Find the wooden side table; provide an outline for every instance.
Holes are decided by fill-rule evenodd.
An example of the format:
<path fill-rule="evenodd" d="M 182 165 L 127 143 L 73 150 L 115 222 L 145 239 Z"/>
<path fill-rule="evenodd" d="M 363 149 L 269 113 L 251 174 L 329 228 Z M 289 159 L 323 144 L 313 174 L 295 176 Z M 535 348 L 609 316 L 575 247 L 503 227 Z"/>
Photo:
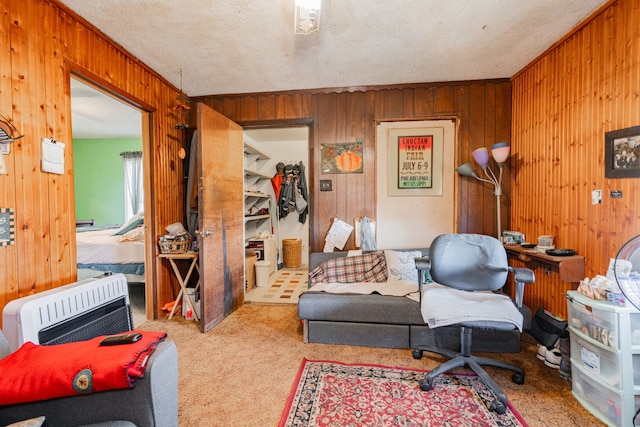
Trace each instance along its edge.
<path fill-rule="evenodd" d="M 158 256 L 169 260 L 171 265 L 180 285 L 180 290 L 168 318 L 172 318 L 181 300 L 186 300 L 191 308 L 194 317 L 196 321 L 200 321 L 195 308 L 195 303 L 187 292 L 186 287 L 192 274 L 194 267 L 200 276 L 200 272 L 198 260 L 199 254 L 196 252 L 187 252 L 185 253 L 173 253 L 161 254 Z M 176 260 L 191 260 L 189 268 L 185 276 L 183 278 L 176 264 Z M 199 276 L 195 288 L 196 293 L 200 286 L 200 278 Z"/>

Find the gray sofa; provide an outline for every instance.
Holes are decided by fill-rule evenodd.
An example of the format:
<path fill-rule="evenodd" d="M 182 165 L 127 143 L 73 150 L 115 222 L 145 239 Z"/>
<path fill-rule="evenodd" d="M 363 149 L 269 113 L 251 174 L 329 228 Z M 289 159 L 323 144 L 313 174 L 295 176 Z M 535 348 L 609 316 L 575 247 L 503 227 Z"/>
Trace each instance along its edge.
<path fill-rule="evenodd" d="M 135 426 L 139 427 L 148 426 L 170 427 L 178 425 L 178 363 L 176 346 L 172 340 L 166 340 L 159 344 L 148 360 L 144 378 L 138 380 L 132 389 L 114 390 L 84 395 L 74 396 L 16 405 L 0 406 L 0 426 L 44 415 L 46 419 L 44 426 L 48 427 L 57 426 L 65 427 L 82 426 L 109 426 L 114 427 Z M 9 346 L 4 336 L 0 330 L 0 359 L 10 353 Z"/>
<path fill-rule="evenodd" d="M 323 292 L 306 291 L 300 296 L 298 304 L 298 317 L 303 320 L 304 330 L 304 341 L 310 343 L 341 344 L 374 347 L 414 349 L 420 346 L 446 348 L 455 351 L 459 350 L 460 335 L 458 326 L 444 327 L 431 329 L 423 320 L 419 303 L 403 296 L 388 296 L 377 294 L 334 294 Z M 472 351 L 479 352 L 514 353 L 520 351 L 520 335 L 519 331 L 489 331 L 479 330 L 474 332 Z M 323 262 L 329 259 L 346 256 L 348 252 L 335 252 L 331 253 L 310 253 L 309 271 L 313 270 Z M 523 305 L 524 328 L 529 329 L 531 318 L 531 311 Z M 419 250 L 428 257 L 428 248 L 397 250 L 412 251 Z"/>

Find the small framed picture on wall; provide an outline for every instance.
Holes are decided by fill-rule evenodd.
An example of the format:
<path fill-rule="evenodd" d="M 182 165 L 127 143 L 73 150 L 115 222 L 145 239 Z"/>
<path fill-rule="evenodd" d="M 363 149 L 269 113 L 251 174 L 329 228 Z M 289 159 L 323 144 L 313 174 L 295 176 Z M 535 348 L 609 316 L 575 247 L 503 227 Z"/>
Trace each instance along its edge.
<path fill-rule="evenodd" d="M 605 133 L 605 178 L 623 178 L 640 177 L 640 126 L 636 126 Z"/>

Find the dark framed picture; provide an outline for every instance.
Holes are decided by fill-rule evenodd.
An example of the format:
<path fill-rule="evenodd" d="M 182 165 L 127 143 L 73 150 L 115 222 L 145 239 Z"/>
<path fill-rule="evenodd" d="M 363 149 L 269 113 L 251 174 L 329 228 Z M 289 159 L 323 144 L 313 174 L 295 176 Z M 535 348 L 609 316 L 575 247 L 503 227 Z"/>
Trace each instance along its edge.
<path fill-rule="evenodd" d="M 605 133 L 605 178 L 621 178 L 640 177 L 640 126 L 637 126 Z"/>

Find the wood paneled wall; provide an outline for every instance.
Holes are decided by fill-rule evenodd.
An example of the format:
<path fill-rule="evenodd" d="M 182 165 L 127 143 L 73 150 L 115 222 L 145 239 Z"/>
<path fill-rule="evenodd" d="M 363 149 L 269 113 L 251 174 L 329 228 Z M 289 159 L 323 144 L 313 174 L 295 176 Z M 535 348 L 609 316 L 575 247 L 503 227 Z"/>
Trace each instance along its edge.
<path fill-rule="evenodd" d="M 311 119 L 311 131 L 309 161 L 310 165 L 311 224 L 310 251 L 321 251 L 327 231 L 334 216 L 347 221 L 362 215 L 376 218 L 375 197 L 376 121 L 393 119 L 406 120 L 456 116 L 458 124 L 456 155 L 458 164 L 471 159 L 470 151 L 483 146 L 487 147 L 498 141 L 510 141 L 511 113 L 511 85 L 508 80 L 493 81 L 422 84 L 389 88 L 362 88 L 352 91 L 304 91 L 292 93 L 279 93 L 215 96 L 198 99 L 240 124 L 258 122 L 262 124 L 301 119 Z M 497 230 L 495 198 L 492 187 L 463 177 L 458 182 L 457 231 L 495 235 Z M 316 165 L 320 165 L 320 144 L 353 141 L 359 137 L 364 143 L 364 174 L 322 175 Z M 509 172 L 507 167 L 502 208 L 502 223 L 505 230 L 509 225 L 508 215 L 509 193 Z M 319 192 L 319 179 L 331 179 L 333 188 L 332 192 Z M 353 236 L 346 249 L 354 249 Z M 453 176 L 444 179 L 458 179 Z"/>
<path fill-rule="evenodd" d="M 177 156 L 178 149 L 184 145 L 182 131 L 173 129 L 178 120 L 172 108 L 179 91 L 55 0 L 0 0 L 2 13 L 0 23 L 0 113 L 9 118 L 25 137 L 11 145 L 11 154 L 4 157 L 9 173 L 0 176 L 0 206 L 15 209 L 15 245 L 0 247 L 0 312 L 8 301 L 74 281 L 76 276 L 74 192 L 69 83 L 70 69 L 97 80 L 108 89 L 138 101 L 150 114 L 145 121 L 149 124 L 150 143 L 144 150 L 152 178 L 147 213 L 153 223 L 147 225 L 155 243 L 155 230 L 163 230 L 166 225 L 183 219 L 182 163 Z M 65 143 L 65 173 L 61 175 L 40 172 L 40 145 L 42 137 L 51 137 Z M 170 266 L 159 263 L 156 267 L 153 255 L 151 268 L 157 269 L 159 290 L 156 295 L 147 295 L 148 301 L 163 304 L 174 299 Z M 158 246 L 151 243 L 154 252 Z"/>
<path fill-rule="evenodd" d="M 606 274 L 610 259 L 628 239 L 640 234 L 640 178 L 605 179 L 605 132 L 640 125 L 640 0 L 618 0 L 596 16 L 588 23 L 513 78 L 513 126 L 511 202 L 511 227 L 526 234 L 528 241 L 535 242 L 538 235 L 554 235 L 556 247 L 573 248 L 586 258 L 587 277 Z M 564 293 L 570 286 L 560 282 L 555 274 L 547 275 L 540 268 L 537 272 L 537 283 L 526 292 L 525 301 L 534 308 L 543 304 L 551 311 L 566 316 Z M 602 204 L 591 204 L 591 190 L 603 190 Z M 622 191 L 622 199 L 610 198 L 610 191 Z"/>

